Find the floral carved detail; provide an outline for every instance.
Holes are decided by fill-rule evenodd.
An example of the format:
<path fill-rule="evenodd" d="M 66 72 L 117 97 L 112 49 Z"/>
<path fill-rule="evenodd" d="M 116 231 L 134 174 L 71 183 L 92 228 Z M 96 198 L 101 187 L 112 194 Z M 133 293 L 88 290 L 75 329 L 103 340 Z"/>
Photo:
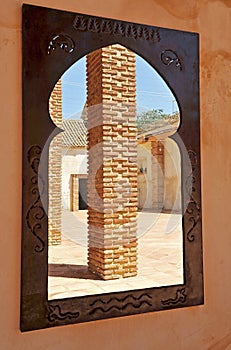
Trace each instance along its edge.
<path fill-rule="evenodd" d="M 146 306 L 151 307 L 152 305 L 151 301 L 152 297 L 148 294 L 144 293 L 139 296 L 140 297 L 135 297 L 132 295 L 128 295 L 123 298 L 120 299 L 116 297 L 113 297 L 106 301 L 99 299 L 95 300 L 94 302 L 89 305 L 91 307 L 96 305 L 96 307 L 92 309 L 89 313 L 91 315 L 97 312 L 107 313 L 114 309 L 115 310 L 121 311 L 126 309 L 129 307 L 135 308 L 136 309 L 140 308 L 145 305 Z M 123 303 L 126 302 L 125 304 Z"/>
<path fill-rule="evenodd" d="M 30 207 L 26 215 L 26 219 L 27 225 L 31 232 L 36 238 L 38 242 L 34 249 L 35 252 L 40 253 L 44 250 L 45 246 L 45 242 L 41 239 L 40 234 L 42 227 L 42 220 L 45 216 L 45 211 L 41 204 L 40 199 L 40 194 L 38 184 L 38 177 L 39 179 L 38 171 L 39 161 L 41 153 L 41 146 L 35 145 L 28 150 L 27 157 L 29 163 L 35 175 L 32 176 L 30 182 L 31 186 L 30 190 L 35 199 L 33 203 Z M 40 178 L 41 187 L 44 185 L 43 180 Z"/>
<path fill-rule="evenodd" d="M 76 30 L 85 31 L 89 31 L 97 33 L 102 33 L 118 35 L 135 39 L 141 39 L 154 42 L 158 42 L 161 40 L 159 30 L 158 28 L 156 29 L 147 26 L 137 25 L 139 24 L 126 23 L 109 19 L 101 19 L 94 17 L 89 18 L 89 17 L 77 15 L 74 21 L 73 25 Z"/>
<path fill-rule="evenodd" d="M 182 289 L 177 289 L 176 294 L 174 298 L 170 298 L 166 300 L 161 300 L 161 303 L 165 306 L 171 305 L 175 305 L 179 303 L 185 303 L 187 298 L 187 294 L 186 293 L 185 288 L 180 288 Z"/>
<path fill-rule="evenodd" d="M 56 35 L 51 39 L 49 43 L 47 52 L 48 54 L 49 55 L 58 48 L 62 49 L 63 51 L 67 53 L 71 53 L 74 51 L 75 45 L 75 44 L 72 38 L 67 35 L 63 34 L 60 34 Z"/>
<path fill-rule="evenodd" d="M 69 320 L 76 319 L 79 317 L 80 313 L 78 312 L 68 312 L 62 313 L 59 305 L 49 305 L 48 308 L 48 321 L 51 322 L 55 322 L 56 320 L 63 321 L 67 319 Z"/>
<path fill-rule="evenodd" d="M 170 49 L 162 51 L 161 55 L 161 59 L 162 63 L 168 66 L 173 65 L 180 70 L 182 70 L 182 63 L 178 56 L 176 52 Z"/>
<path fill-rule="evenodd" d="M 186 233 L 187 238 L 189 242 L 193 242 L 195 240 L 195 236 L 193 231 L 198 222 L 200 218 L 200 207 L 197 202 L 195 198 L 194 193 L 196 191 L 195 187 L 196 179 L 194 175 L 197 163 L 197 156 L 195 152 L 191 150 L 188 151 L 190 162 L 191 160 L 192 171 L 191 173 L 188 177 L 186 182 L 187 188 L 190 182 L 192 184 L 191 189 L 189 194 L 190 198 L 185 214 L 185 220 L 188 224 L 187 225 L 188 229 Z"/>

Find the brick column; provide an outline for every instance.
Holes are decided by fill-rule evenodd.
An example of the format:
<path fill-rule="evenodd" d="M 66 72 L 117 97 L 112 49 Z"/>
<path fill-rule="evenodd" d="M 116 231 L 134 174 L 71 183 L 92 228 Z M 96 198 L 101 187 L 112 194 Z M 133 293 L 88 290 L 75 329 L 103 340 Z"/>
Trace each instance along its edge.
<path fill-rule="evenodd" d="M 137 132 L 136 123 L 136 84 L 135 55 L 125 48 L 119 45 L 114 45 L 95 51 L 87 56 L 87 96 L 88 118 L 88 241 L 88 265 L 90 270 L 96 273 L 104 280 L 135 276 L 137 272 L 137 189 L 137 143 L 136 136 Z"/>
<path fill-rule="evenodd" d="M 62 134 L 58 134 L 52 141 L 49 148 L 49 165 L 48 169 L 49 179 L 49 196 L 48 219 L 48 241 L 50 245 L 56 245 L 61 243 L 61 205 L 62 197 L 61 199 L 62 185 Z M 62 127 L 62 99 L 61 80 L 59 80 L 55 86 L 50 97 L 49 104 L 49 110 L 51 118 L 58 127 Z"/>
<path fill-rule="evenodd" d="M 71 204 L 70 202 L 71 211 L 78 211 L 79 209 L 79 178 L 77 174 L 71 174 L 71 189 L 70 198 Z"/>
<path fill-rule="evenodd" d="M 163 209 L 164 203 L 164 141 L 152 140 L 151 143 L 152 166 L 152 205 L 153 209 Z"/>

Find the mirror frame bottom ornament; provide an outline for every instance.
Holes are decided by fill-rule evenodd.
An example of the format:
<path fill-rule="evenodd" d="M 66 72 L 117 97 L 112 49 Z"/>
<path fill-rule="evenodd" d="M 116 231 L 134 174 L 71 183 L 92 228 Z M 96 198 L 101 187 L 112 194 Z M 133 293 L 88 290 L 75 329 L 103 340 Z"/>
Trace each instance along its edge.
<path fill-rule="evenodd" d="M 26 331 L 56 326 L 143 313 L 191 306 L 203 304 L 203 280 L 200 179 L 200 130 L 199 107 L 199 39 L 198 34 L 85 15 L 23 4 L 23 183 L 22 238 L 21 289 L 21 331 Z M 56 82 L 68 68 L 80 58 L 95 50 L 113 44 L 121 44 L 138 54 L 157 70 L 174 93 L 180 106 L 181 122 L 178 132 L 186 148 L 191 163 L 190 170 L 185 164 L 185 155 L 181 151 L 182 163 L 182 205 L 184 214 L 182 222 L 183 234 L 184 284 L 169 286 L 103 294 L 57 300 L 48 300 L 47 292 L 48 276 L 48 231 L 47 204 L 41 201 L 41 190 L 48 197 L 47 181 L 48 177 L 48 152 L 47 141 L 52 133 L 59 133 L 50 118 L 48 104 L 50 95 Z M 189 181 L 192 183 L 189 202 L 185 204 L 184 199 Z M 41 157 L 41 152 L 46 153 L 45 161 Z"/>

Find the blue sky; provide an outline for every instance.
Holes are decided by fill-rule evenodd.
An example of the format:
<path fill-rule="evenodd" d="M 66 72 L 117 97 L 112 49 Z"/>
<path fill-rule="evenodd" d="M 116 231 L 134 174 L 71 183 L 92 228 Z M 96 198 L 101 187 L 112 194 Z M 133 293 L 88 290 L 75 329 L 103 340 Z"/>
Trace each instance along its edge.
<path fill-rule="evenodd" d="M 177 104 L 173 95 L 167 85 L 155 70 L 145 61 L 141 57 L 137 56 L 136 61 L 137 87 L 137 107 L 138 111 L 143 111 L 153 109 L 163 109 L 165 113 L 171 114 L 177 110 Z M 63 114 L 63 117 L 69 119 L 78 118 L 82 110 L 86 100 L 86 58 L 84 57 L 67 70 L 62 77 Z"/>

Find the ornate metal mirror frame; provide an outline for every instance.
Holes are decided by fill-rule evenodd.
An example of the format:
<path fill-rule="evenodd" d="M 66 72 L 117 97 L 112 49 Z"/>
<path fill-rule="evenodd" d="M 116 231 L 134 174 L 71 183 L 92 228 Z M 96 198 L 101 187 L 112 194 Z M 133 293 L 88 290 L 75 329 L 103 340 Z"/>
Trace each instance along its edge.
<path fill-rule="evenodd" d="M 21 330 L 26 331 L 55 326 L 156 311 L 203 304 L 202 238 L 201 233 L 200 166 L 199 84 L 199 42 L 198 34 L 102 18 L 28 5 L 23 5 L 23 187 L 22 240 L 21 297 Z M 187 150 L 187 156 L 180 148 L 182 165 L 181 169 L 183 218 L 184 284 L 111 293 L 55 300 L 48 300 L 47 290 L 48 278 L 48 229 L 47 204 L 42 203 L 39 182 L 43 189 L 43 195 L 48 196 L 47 179 L 48 175 L 48 152 L 47 141 L 51 134 L 60 132 L 49 117 L 49 97 L 57 81 L 72 64 L 87 54 L 95 50 L 113 44 L 121 44 L 141 56 L 158 71 L 175 95 L 180 107 L 181 121 L 178 132 Z M 189 202 L 185 203 L 184 198 L 190 180 L 192 183 Z M 185 156 L 190 159 L 191 165 L 186 167 Z M 47 157 L 40 159 L 42 150 L 46 153 Z"/>

